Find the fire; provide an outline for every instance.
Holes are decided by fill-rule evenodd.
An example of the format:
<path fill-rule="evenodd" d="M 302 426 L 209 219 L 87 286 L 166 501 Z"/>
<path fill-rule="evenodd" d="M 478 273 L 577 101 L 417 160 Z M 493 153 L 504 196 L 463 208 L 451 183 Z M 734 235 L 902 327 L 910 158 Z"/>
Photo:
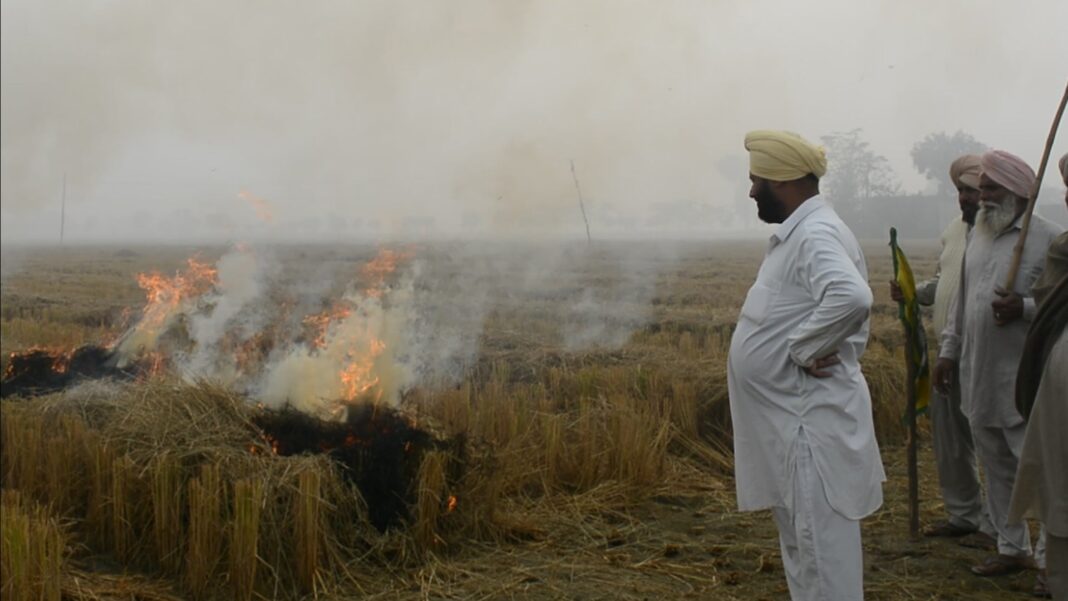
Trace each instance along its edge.
<path fill-rule="evenodd" d="M 394 400 L 396 383 L 409 375 L 393 359 L 405 340 L 396 333 L 404 322 L 394 310 L 402 305 L 386 301 L 391 274 L 415 254 L 411 249 L 384 249 L 359 268 L 358 288 L 350 289 L 344 296 L 328 304 L 320 311 L 295 321 L 299 325 L 294 331 L 289 316 L 299 302 L 285 294 L 272 299 L 278 304 L 270 322 L 279 325 L 250 331 L 239 326 L 224 326 L 209 321 L 226 305 L 230 279 L 227 265 L 223 263 L 221 285 L 219 268 L 194 258 L 171 277 L 157 272 L 141 273 L 136 278 L 147 298 L 140 320 L 115 344 L 120 369 L 135 363 L 150 375 L 175 366 L 183 368 L 182 375 L 208 372 L 223 385 L 250 387 L 271 403 L 287 403 L 309 412 L 339 418 L 352 403 Z M 402 303 L 409 297 L 397 294 Z"/>
<path fill-rule="evenodd" d="M 266 433 L 262 433 L 261 436 L 264 442 L 266 442 L 270 447 L 272 455 L 279 455 L 280 448 L 278 439 Z M 258 455 L 261 453 L 261 447 L 254 444 L 248 446 L 248 448 L 251 454 Z"/>
<path fill-rule="evenodd" d="M 382 352 L 385 348 L 385 344 L 380 340 L 372 338 L 369 342 L 369 349 L 367 355 L 360 357 L 351 351 L 347 355 L 349 361 L 340 372 L 340 377 L 344 387 L 343 399 L 350 402 L 359 399 L 379 383 L 379 378 L 373 374 L 374 361 Z"/>
<path fill-rule="evenodd" d="M 331 325 L 336 322 L 348 318 L 352 313 L 352 308 L 350 304 L 343 301 L 339 301 L 332 307 L 320 313 L 308 316 L 303 319 L 304 325 L 310 328 L 315 334 L 308 346 L 313 350 L 323 348 L 326 344 L 327 336 Z"/>
<path fill-rule="evenodd" d="M 252 205 L 259 219 L 268 223 L 274 221 L 274 217 L 269 203 L 264 199 L 256 196 L 250 192 L 246 191 L 242 191 L 238 193 L 238 198 Z"/>
<path fill-rule="evenodd" d="M 187 263 L 187 269 L 176 273 L 174 277 L 169 278 L 157 272 L 137 274 L 138 285 L 145 291 L 149 305 L 146 312 L 156 306 L 172 306 L 184 299 L 193 296 L 198 296 L 206 292 L 217 282 L 217 270 L 214 266 L 199 261 L 195 258 L 188 258 Z"/>
<path fill-rule="evenodd" d="M 57 374 L 65 374 L 69 368 L 75 349 L 63 349 L 41 346 L 33 346 L 23 351 L 10 352 L 8 364 L 5 369 L 2 376 L 5 379 L 12 377 L 15 373 L 15 359 L 21 355 L 30 355 L 36 353 L 44 353 L 51 362 L 50 370 Z"/>
<path fill-rule="evenodd" d="M 368 297 L 375 298 L 381 297 L 383 293 L 382 288 L 388 275 L 394 272 L 398 264 L 411 258 L 413 254 L 409 251 L 396 251 L 389 249 L 381 249 L 376 257 L 363 266 L 361 273 L 366 281 L 365 293 Z"/>
<path fill-rule="evenodd" d="M 154 350 L 159 337 L 163 335 L 174 319 L 183 311 L 187 309 L 190 303 L 213 288 L 217 282 L 218 276 L 217 269 L 211 265 L 190 257 L 185 270 L 179 271 L 171 278 L 156 272 L 137 274 L 138 285 L 145 291 L 147 303 L 143 310 L 141 320 L 118 341 L 117 349 L 121 355 L 120 367 L 144 352 Z M 162 358 L 152 358 L 156 370 L 162 367 Z"/>
<path fill-rule="evenodd" d="M 153 346 L 155 341 L 189 301 L 207 292 L 216 284 L 218 274 L 214 266 L 199 261 L 195 258 L 189 258 L 185 271 L 180 271 L 170 278 L 157 272 L 137 274 L 138 285 L 145 291 L 147 303 L 143 311 L 142 317 L 129 336 L 122 340 L 119 350 L 126 354 L 132 354 Z"/>
<path fill-rule="evenodd" d="M 246 340 L 237 343 L 233 351 L 235 366 L 239 373 L 250 373 L 262 363 L 265 352 L 265 348 L 269 341 L 267 332 L 258 332 Z"/>
<path fill-rule="evenodd" d="M 148 377 L 154 377 L 161 374 L 165 365 L 166 361 L 164 354 L 158 351 L 150 351 L 145 357 L 145 363 L 147 366 L 145 372 Z"/>
<path fill-rule="evenodd" d="M 69 368 L 72 351 L 66 351 L 55 356 L 52 368 L 55 372 L 60 374 L 65 373 Z"/>

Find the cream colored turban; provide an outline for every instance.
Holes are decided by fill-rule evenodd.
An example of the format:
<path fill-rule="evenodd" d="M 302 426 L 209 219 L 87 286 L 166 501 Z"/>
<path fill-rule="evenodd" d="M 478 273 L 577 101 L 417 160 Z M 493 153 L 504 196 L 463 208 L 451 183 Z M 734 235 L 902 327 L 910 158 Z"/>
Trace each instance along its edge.
<path fill-rule="evenodd" d="M 949 169 L 950 176 L 955 186 L 959 188 L 963 186 L 972 188 L 977 190 L 979 187 L 981 168 L 979 155 L 969 154 L 957 158 L 951 165 Z"/>
<path fill-rule="evenodd" d="M 1059 168 L 1062 178 L 1066 185 L 1068 185 L 1068 153 L 1064 154 L 1059 161 Z"/>
<path fill-rule="evenodd" d="M 1019 197 L 1024 198 L 1030 197 L 1036 176 L 1033 170 L 1024 160 L 1017 156 L 1002 150 L 992 150 L 981 156 L 981 167 L 984 174 L 993 181 L 1009 190 Z"/>
<path fill-rule="evenodd" d="M 826 156 L 823 148 L 815 146 L 798 135 L 791 132 L 766 130 L 756 130 L 748 133 L 745 138 L 745 148 L 750 152 L 750 172 L 754 175 L 771 181 L 789 181 L 799 179 L 811 174 L 819 178 L 825 174 L 827 166 Z"/>

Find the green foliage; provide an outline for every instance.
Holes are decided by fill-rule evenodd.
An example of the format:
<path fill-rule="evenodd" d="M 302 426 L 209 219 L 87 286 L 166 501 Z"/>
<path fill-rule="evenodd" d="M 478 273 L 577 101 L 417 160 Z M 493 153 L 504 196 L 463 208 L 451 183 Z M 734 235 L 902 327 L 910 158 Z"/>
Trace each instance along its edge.
<path fill-rule="evenodd" d="M 877 154 L 872 150 L 868 142 L 862 139 L 862 130 L 858 128 L 845 132 L 838 132 L 821 137 L 828 156 L 828 172 L 821 181 L 821 193 L 835 203 L 840 212 L 848 213 L 861 207 L 872 198 L 896 195 L 900 191 L 900 186 L 893 171 L 885 157 Z"/>

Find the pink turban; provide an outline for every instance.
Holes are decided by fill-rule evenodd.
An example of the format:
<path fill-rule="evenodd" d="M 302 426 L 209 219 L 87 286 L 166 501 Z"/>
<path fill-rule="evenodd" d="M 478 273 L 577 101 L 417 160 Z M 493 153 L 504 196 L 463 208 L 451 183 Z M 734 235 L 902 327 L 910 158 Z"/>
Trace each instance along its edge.
<path fill-rule="evenodd" d="M 1025 161 L 1016 155 L 1000 150 L 992 150 L 981 156 L 981 165 L 983 173 L 992 180 L 1010 191 L 1018 197 L 1029 198 L 1036 178 L 1035 173 Z"/>

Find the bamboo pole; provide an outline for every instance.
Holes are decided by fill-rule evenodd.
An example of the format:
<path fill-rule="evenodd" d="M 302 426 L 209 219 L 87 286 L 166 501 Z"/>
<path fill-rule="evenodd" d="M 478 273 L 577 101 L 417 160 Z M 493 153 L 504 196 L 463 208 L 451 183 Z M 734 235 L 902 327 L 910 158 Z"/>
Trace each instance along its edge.
<path fill-rule="evenodd" d="M 919 540 L 919 500 L 918 487 L 916 401 L 917 397 L 916 380 L 916 366 L 912 356 L 913 350 L 917 342 L 911 328 L 906 327 L 906 337 L 905 356 L 907 367 L 907 384 L 908 402 L 906 414 L 908 423 L 907 461 L 908 479 L 909 527 L 910 540 L 915 541 Z"/>
<path fill-rule="evenodd" d="M 1068 84 L 1066 84 L 1065 90 L 1048 135 L 1044 151 L 1021 226 L 1021 231 L 1015 246 L 1012 261 L 1010 265 L 1004 289 L 1012 293 L 1014 287 L 1029 230 L 1032 215 L 1034 211 L 1044 175 L 1056 134 L 1068 100 Z"/>
<path fill-rule="evenodd" d="M 60 242 L 60 246 L 64 246 L 65 234 L 65 211 L 67 191 L 67 181 L 66 172 L 63 175 L 62 187 L 61 204 Z"/>
<path fill-rule="evenodd" d="M 582 195 L 573 160 L 571 160 L 570 163 L 571 172 L 573 177 L 574 184 L 576 189 L 581 212 L 584 220 L 587 236 L 588 245 L 592 241 L 589 224 L 585 209 Z"/>
<path fill-rule="evenodd" d="M 919 495 L 918 488 L 916 408 L 917 392 L 916 382 L 917 376 L 917 367 L 913 351 L 923 342 L 916 339 L 916 334 L 906 318 L 909 307 L 903 298 L 898 304 L 906 339 L 904 350 L 904 357 L 907 369 L 907 380 L 906 384 L 907 396 L 906 419 L 908 428 L 907 457 L 909 519 L 909 536 L 912 541 L 919 541 Z M 899 251 L 896 228 L 890 227 L 890 243 L 893 260 L 893 271 L 896 282 L 900 267 L 898 263 Z M 918 309 L 913 298 L 912 307 L 915 311 L 914 316 L 919 320 Z"/>

